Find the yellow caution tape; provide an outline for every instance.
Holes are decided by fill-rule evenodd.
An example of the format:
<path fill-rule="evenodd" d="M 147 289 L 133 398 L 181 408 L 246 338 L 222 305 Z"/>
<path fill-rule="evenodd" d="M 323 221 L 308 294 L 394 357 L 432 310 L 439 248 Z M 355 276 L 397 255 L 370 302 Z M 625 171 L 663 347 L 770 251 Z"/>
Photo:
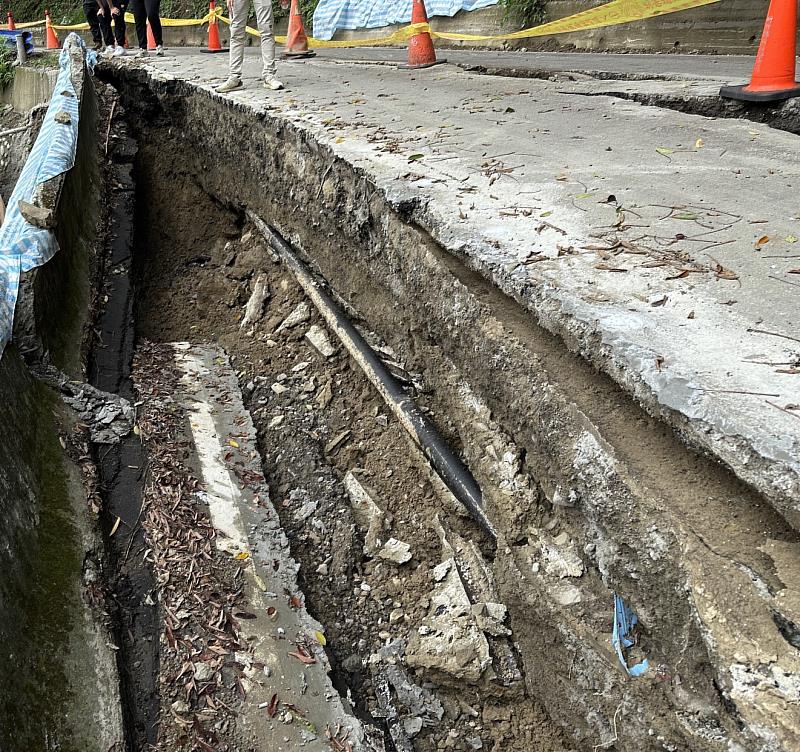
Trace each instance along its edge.
<path fill-rule="evenodd" d="M 552 35 L 619 25 L 716 3 L 721 0 L 612 0 L 604 5 L 534 27 L 499 35 L 477 35 L 434 31 L 428 23 L 410 24 L 382 37 L 344 40 L 319 40 L 309 36 L 308 42 L 309 48 L 340 48 L 390 45 L 403 43 L 416 34 L 429 33 L 432 37 L 445 40 L 477 42 L 513 40 Z M 230 25 L 230 19 L 222 14 L 222 8 L 216 8 L 200 19 L 161 19 L 162 25 L 166 27 L 182 27 L 204 25 L 216 19 Z M 71 25 L 51 25 L 56 30 L 84 30 L 89 28 L 88 23 Z M 17 24 L 17 28 L 29 28 L 44 25 L 44 21 Z M 246 32 L 254 36 L 261 36 L 258 30 L 248 26 Z M 125 22 L 131 23 L 135 22 L 131 13 L 125 13 Z M 276 43 L 285 44 L 286 36 L 275 36 Z"/>
<path fill-rule="evenodd" d="M 23 29 L 32 28 L 45 25 L 45 19 L 40 21 L 29 22 L 23 23 L 15 23 L 16 29 Z"/>
<path fill-rule="evenodd" d="M 205 25 L 210 22 L 213 17 L 219 18 L 222 13 L 221 9 L 216 8 L 213 13 L 211 11 L 202 18 L 194 19 L 183 19 L 161 18 L 161 24 L 165 27 L 184 27 Z M 69 31 L 74 30 L 89 30 L 89 23 L 84 23 L 69 25 L 63 25 L 51 24 L 53 29 Z M 17 24 L 18 28 L 30 27 L 44 25 L 45 21 L 27 23 L 25 24 Z M 135 24 L 135 19 L 132 13 L 125 13 L 125 20 L 127 24 Z"/>

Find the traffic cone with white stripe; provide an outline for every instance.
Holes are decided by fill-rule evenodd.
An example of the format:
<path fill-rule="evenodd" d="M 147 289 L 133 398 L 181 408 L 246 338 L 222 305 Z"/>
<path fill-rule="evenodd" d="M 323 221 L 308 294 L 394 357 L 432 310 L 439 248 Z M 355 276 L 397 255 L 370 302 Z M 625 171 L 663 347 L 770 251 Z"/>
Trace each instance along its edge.
<path fill-rule="evenodd" d="M 292 0 L 291 2 L 289 22 L 283 56 L 284 58 L 295 60 L 309 58 L 315 56 L 315 52 L 309 49 L 308 44 L 308 39 L 305 31 L 299 4 L 299 0 Z"/>
<path fill-rule="evenodd" d="M 60 44 L 53 28 L 49 11 L 45 9 L 46 33 L 46 49 L 60 49 Z"/>
<path fill-rule="evenodd" d="M 408 51 L 408 63 L 402 68 L 417 69 L 426 68 L 446 62 L 446 60 L 437 60 L 431 35 L 426 31 L 413 34 L 409 40 Z M 428 24 L 428 19 L 424 0 L 413 0 L 411 24 Z"/>

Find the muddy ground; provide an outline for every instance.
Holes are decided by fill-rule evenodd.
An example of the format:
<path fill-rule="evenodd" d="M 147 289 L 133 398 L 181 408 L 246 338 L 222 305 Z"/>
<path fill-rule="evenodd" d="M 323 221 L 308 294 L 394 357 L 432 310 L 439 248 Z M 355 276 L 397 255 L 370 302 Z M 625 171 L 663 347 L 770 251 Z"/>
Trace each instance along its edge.
<path fill-rule="evenodd" d="M 312 327 L 326 328 L 288 270 L 275 261 L 257 232 L 241 216 L 205 194 L 179 166 L 157 154 L 157 144 L 141 143 L 137 167 L 135 262 L 137 285 L 137 333 L 142 354 L 142 342 L 217 342 L 229 353 L 257 430 L 265 475 L 296 560 L 301 564 L 300 579 L 310 612 L 325 626 L 336 688 L 351 699 L 360 717 L 383 725 L 373 682 L 377 652 L 388 645 L 407 645 L 428 615 L 431 592 L 437 585 L 434 569 L 445 559 L 440 533 L 442 523 L 451 535 L 476 542 L 485 557 L 492 557 L 489 541 L 437 485 L 397 421 L 337 341 L 328 335 L 335 352 L 326 358 L 305 337 Z M 462 749 L 563 750 L 567 743 L 536 702 L 525 695 L 521 680 L 508 687 L 461 675 L 418 668 L 410 675 L 441 704 L 442 718 L 434 710 L 401 719 L 415 750 Z M 383 512 L 382 542 L 392 537 L 410 545 L 411 559 L 402 563 L 382 558 L 365 537 L 366 531 L 355 514 L 344 483 L 351 473 Z M 269 293 L 261 318 L 252 326 L 239 327 L 258 275 L 265 274 Z M 424 407 L 426 388 L 385 350 L 381 353 Z M 299 320 L 291 326 L 284 323 L 290 315 Z"/>

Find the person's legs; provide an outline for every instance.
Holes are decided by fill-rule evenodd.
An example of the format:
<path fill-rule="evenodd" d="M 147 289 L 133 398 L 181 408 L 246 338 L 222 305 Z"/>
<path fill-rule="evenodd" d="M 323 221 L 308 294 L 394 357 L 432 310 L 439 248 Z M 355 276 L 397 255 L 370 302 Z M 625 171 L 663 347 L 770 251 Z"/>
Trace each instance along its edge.
<path fill-rule="evenodd" d="M 114 16 L 114 35 L 117 46 L 124 48 L 126 39 L 126 24 L 124 19 L 124 15 L 127 9 L 128 4 L 127 0 L 116 0 L 116 4 L 120 11 L 119 15 Z"/>
<path fill-rule="evenodd" d="M 160 0 L 144 0 L 147 15 L 156 45 L 159 47 L 163 45 L 163 38 L 162 27 L 160 17 Z"/>
<path fill-rule="evenodd" d="M 261 35 L 262 75 L 264 79 L 272 79 L 276 76 L 275 45 L 273 33 L 273 17 L 272 4 L 271 0 L 255 0 L 255 5 L 257 25 Z"/>
<path fill-rule="evenodd" d="M 134 16 L 137 40 L 139 49 L 147 51 L 147 31 L 146 33 L 147 15 L 144 0 L 131 0 L 130 8 Z"/>
<path fill-rule="evenodd" d="M 92 38 L 95 46 L 102 44 L 103 40 L 97 13 L 97 5 L 95 0 L 84 0 L 83 4 L 83 11 L 90 28 Z"/>
<path fill-rule="evenodd" d="M 111 14 L 109 4 L 107 0 L 99 0 L 101 6 L 104 12 L 101 14 L 98 13 L 98 20 L 104 43 L 108 47 L 113 47 L 115 43 L 114 37 L 111 24 Z"/>
<path fill-rule="evenodd" d="M 246 27 L 249 8 L 249 0 L 233 0 L 233 6 L 230 27 L 230 49 L 229 72 L 230 78 L 240 80 L 242 76 L 243 61 L 245 45 Z"/>

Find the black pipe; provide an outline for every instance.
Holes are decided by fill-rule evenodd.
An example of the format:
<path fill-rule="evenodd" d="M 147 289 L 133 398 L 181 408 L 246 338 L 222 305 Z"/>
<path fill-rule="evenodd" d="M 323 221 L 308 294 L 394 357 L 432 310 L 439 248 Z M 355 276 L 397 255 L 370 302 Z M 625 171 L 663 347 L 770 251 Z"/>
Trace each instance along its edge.
<path fill-rule="evenodd" d="M 411 399 L 405 393 L 381 360 L 325 290 L 319 286 L 305 266 L 278 232 L 264 222 L 249 209 L 247 214 L 271 246 L 280 256 L 295 276 L 298 282 L 351 355 L 359 364 L 372 384 L 377 388 L 392 411 L 430 462 L 439 477 L 485 533 L 496 543 L 497 534 L 484 511 L 481 489 L 469 470 L 453 452 Z"/>

